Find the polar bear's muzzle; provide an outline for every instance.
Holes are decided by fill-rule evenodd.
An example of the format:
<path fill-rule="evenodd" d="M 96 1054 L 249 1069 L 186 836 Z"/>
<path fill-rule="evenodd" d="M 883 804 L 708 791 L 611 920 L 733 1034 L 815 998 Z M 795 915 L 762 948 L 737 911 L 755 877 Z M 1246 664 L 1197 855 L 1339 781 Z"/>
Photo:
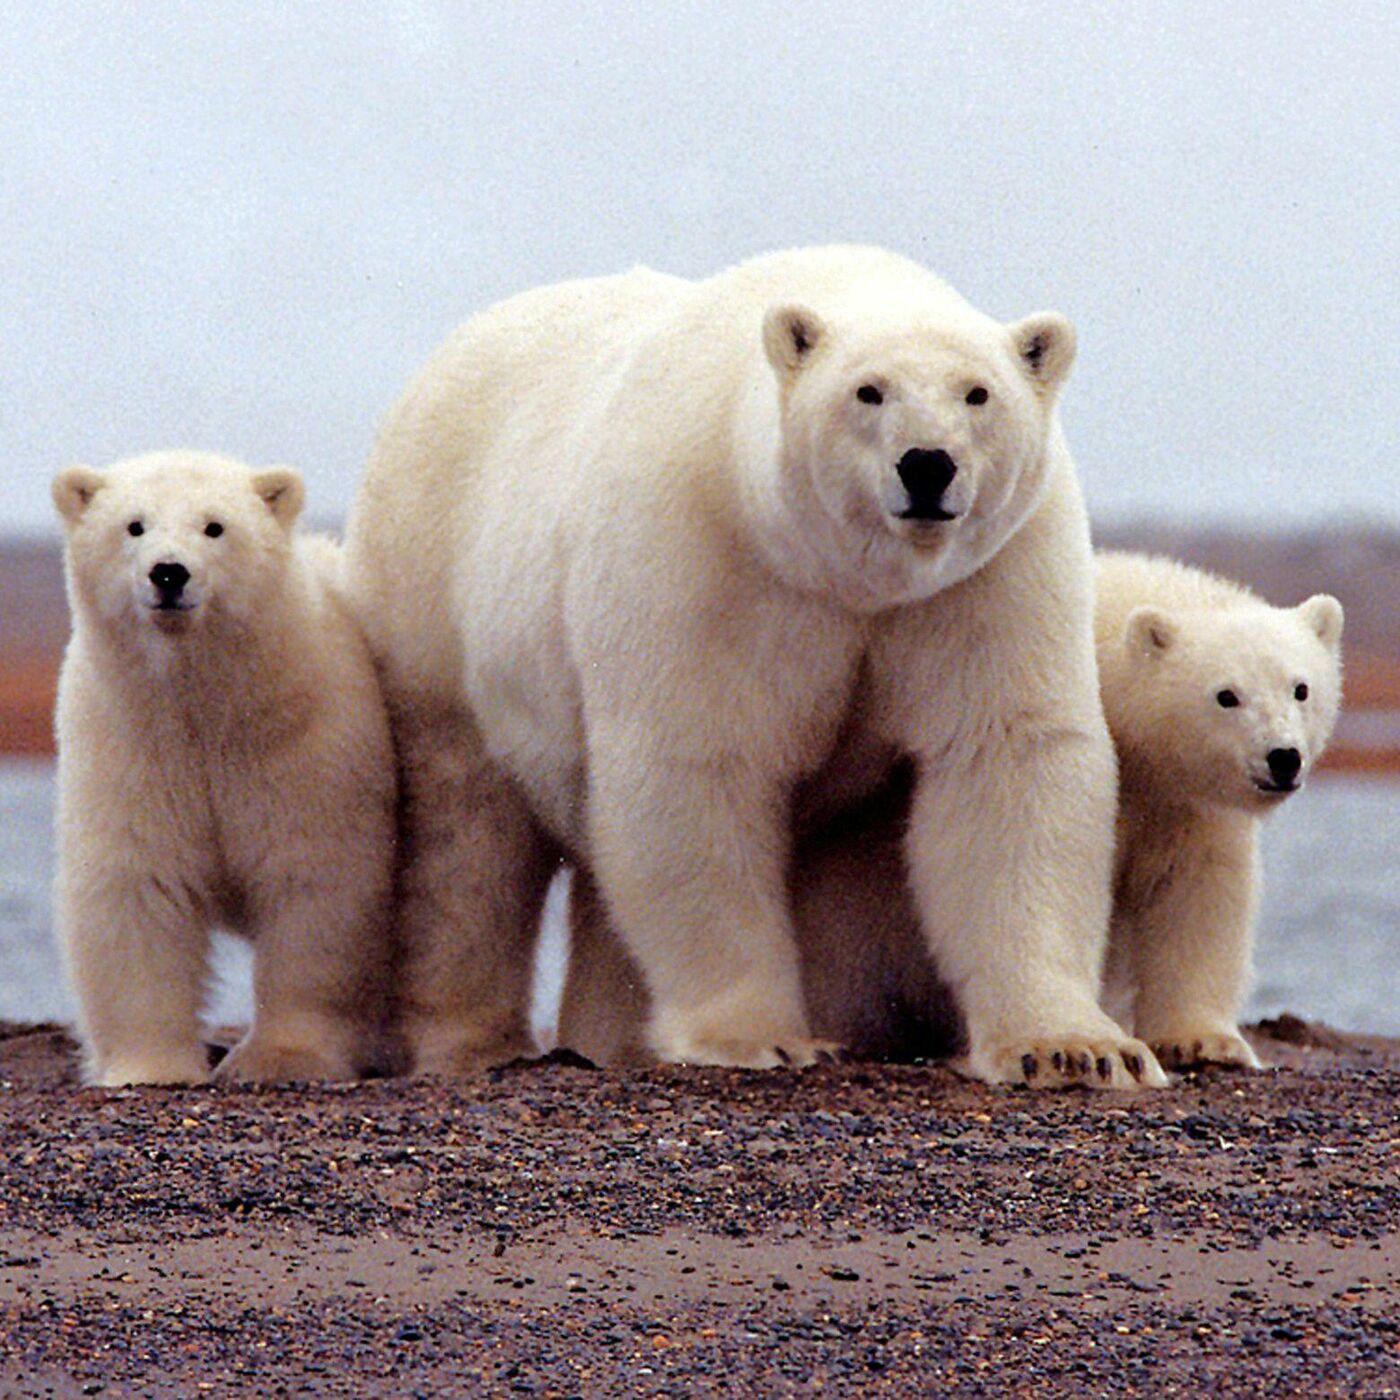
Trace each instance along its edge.
<path fill-rule="evenodd" d="M 946 508 L 945 495 L 957 474 L 957 464 L 947 452 L 941 449 L 911 448 L 896 463 L 896 472 L 908 498 L 907 508 L 897 512 L 898 518 L 918 523 L 936 523 L 957 519 L 957 513 Z"/>
<path fill-rule="evenodd" d="M 1274 796 L 1286 796 L 1300 788 L 1303 764 L 1300 750 L 1294 747 L 1276 747 L 1270 749 L 1266 755 L 1267 777 L 1256 778 L 1255 783 L 1261 792 Z"/>
<path fill-rule="evenodd" d="M 191 576 L 188 568 L 178 562 L 162 561 L 152 566 L 147 577 L 152 591 L 149 606 L 157 612 L 178 612 L 191 610 L 195 602 L 186 592 Z"/>

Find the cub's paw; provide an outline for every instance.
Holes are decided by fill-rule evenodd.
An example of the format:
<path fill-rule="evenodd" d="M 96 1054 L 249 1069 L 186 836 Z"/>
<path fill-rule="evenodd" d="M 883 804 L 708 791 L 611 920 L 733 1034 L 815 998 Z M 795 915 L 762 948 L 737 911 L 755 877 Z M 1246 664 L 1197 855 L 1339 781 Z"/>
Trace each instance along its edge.
<path fill-rule="evenodd" d="M 659 1056 L 664 1062 L 754 1069 L 803 1068 L 818 1064 L 835 1064 L 844 1062 L 848 1057 L 845 1048 L 834 1042 L 793 1035 L 756 1038 L 710 1035 L 686 1037 L 672 1037 L 666 1045 L 657 1047 Z"/>
<path fill-rule="evenodd" d="M 358 1078 L 351 1056 L 318 1047 L 279 1044 L 248 1037 L 236 1046 L 219 1064 L 212 1075 L 215 1082 L 270 1083 L 301 1081 L 320 1081 L 343 1082 Z"/>
<path fill-rule="evenodd" d="M 1168 1079 L 1151 1049 L 1143 1042 L 1120 1035 L 1077 1036 L 1073 1034 L 984 1044 L 955 1066 L 966 1075 L 993 1084 L 1019 1084 L 1041 1088 L 1082 1087 L 1100 1089 L 1131 1089 L 1167 1086 Z"/>
<path fill-rule="evenodd" d="M 189 1049 L 162 1053 L 152 1052 L 110 1057 L 91 1067 L 85 1077 L 85 1082 L 95 1087 L 116 1088 L 137 1085 L 160 1085 L 171 1086 L 205 1084 L 210 1078 L 202 1047 L 196 1046 Z"/>
<path fill-rule="evenodd" d="M 1174 1070 L 1202 1064 L 1213 1064 L 1252 1070 L 1264 1068 L 1251 1046 L 1236 1031 L 1188 1030 L 1182 1033 L 1151 1036 L 1152 1047 L 1163 1066 Z"/>

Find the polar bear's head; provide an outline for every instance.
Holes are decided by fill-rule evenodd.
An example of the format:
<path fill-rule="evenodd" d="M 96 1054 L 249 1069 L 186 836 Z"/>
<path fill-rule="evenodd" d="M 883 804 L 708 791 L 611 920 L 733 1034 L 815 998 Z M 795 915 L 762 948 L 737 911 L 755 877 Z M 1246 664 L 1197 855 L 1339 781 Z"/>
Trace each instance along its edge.
<path fill-rule="evenodd" d="M 828 319 L 804 304 L 778 304 L 767 309 L 763 329 L 764 352 L 778 380 L 784 472 L 821 520 L 829 552 L 841 554 L 867 575 L 876 607 L 926 595 L 974 572 L 999 549 L 1039 503 L 1046 483 L 1055 398 L 1073 363 L 1076 339 L 1069 323 L 1057 313 L 1043 313 L 1004 327 L 963 305 L 946 314 L 883 305 L 837 308 Z"/>
<path fill-rule="evenodd" d="M 66 530 L 69 578 L 74 607 L 100 623 L 156 635 L 187 636 L 221 619 L 252 622 L 281 585 L 291 547 L 290 534 L 304 498 L 301 477 L 290 468 L 276 467 L 258 471 L 226 458 L 189 452 L 168 452 L 127 459 L 101 472 L 85 466 L 68 467 L 54 478 L 52 494 Z"/>
<path fill-rule="evenodd" d="M 1126 621 L 1125 644 L 1135 682 L 1134 750 L 1147 756 L 1185 798 L 1247 809 L 1273 805 L 1300 788 L 1333 730 L 1340 700 L 1342 607 L 1331 595 L 1316 595 L 1295 608 L 1275 608 L 1263 603 L 1227 608 L 1172 611 L 1147 605 L 1134 610 Z"/>

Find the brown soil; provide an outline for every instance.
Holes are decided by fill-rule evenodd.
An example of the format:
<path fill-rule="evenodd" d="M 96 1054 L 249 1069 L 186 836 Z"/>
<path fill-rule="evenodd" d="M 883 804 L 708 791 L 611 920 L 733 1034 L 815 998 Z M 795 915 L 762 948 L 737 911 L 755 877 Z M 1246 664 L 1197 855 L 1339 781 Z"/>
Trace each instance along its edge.
<path fill-rule="evenodd" d="M 17 1395 L 843 1394 L 1386 1395 L 1400 1391 L 1400 1042 L 1347 1036 L 1285 1017 L 1254 1032 L 1260 1053 L 1283 1068 L 1256 1077 L 1209 1071 L 1139 1096 L 986 1090 L 937 1067 L 844 1066 L 792 1074 L 669 1069 L 622 1075 L 556 1062 L 508 1068 L 463 1085 L 390 1081 L 331 1088 L 90 1091 L 75 1085 L 71 1045 L 57 1027 L 0 1026 L 0 1394 Z"/>

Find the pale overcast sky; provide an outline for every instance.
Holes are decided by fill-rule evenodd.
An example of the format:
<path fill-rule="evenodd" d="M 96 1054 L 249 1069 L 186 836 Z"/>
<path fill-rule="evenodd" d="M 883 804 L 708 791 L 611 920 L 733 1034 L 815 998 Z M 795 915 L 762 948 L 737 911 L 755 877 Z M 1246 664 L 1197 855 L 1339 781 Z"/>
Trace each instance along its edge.
<path fill-rule="evenodd" d="M 1076 321 L 1081 347 L 1064 414 L 1096 517 L 1229 520 L 1259 529 L 1334 517 L 1400 520 L 1400 80 L 1400 7 L 1392 3 L 769 3 L 427 3 L 40 4 L 8 0 L 0 23 L 0 531 L 49 529 L 48 480 L 58 466 L 172 445 L 201 446 L 304 468 L 317 517 L 343 513 L 378 418 L 447 329 L 474 309 L 531 284 L 647 264 L 694 277 L 772 247 L 841 240 L 885 244 L 926 262 L 987 311 L 1008 319 L 1053 306 Z"/>

